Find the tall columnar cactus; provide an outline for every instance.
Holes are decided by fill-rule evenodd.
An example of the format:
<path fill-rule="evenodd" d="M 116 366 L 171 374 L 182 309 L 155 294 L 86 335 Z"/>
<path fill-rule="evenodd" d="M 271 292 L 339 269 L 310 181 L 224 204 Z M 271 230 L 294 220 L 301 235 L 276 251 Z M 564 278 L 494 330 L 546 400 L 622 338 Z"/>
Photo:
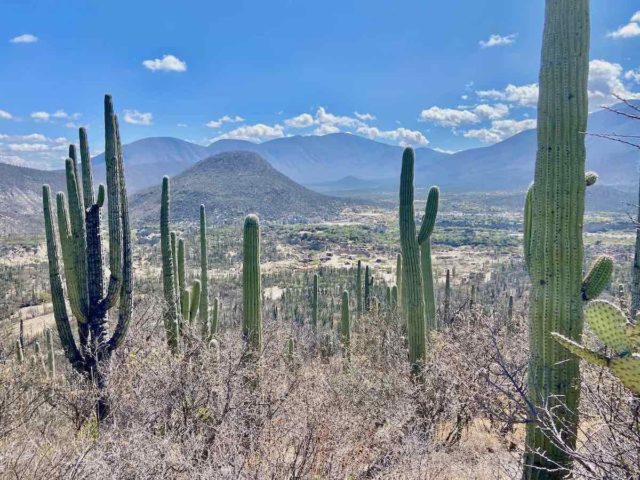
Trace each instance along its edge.
<path fill-rule="evenodd" d="M 438 211 L 439 197 L 439 191 L 438 187 L 432 187 L 429 192 L 425 209 L 425 213 L 418 236 L 418 242 L 420 246 L 423 292 L 425 307 L 425 318 L 427 335 L 438 327 L 436 316 L 436 303 L 434 287 L 431 251 L 431 238 L 434 228 Z"/>
<path fill-rule="evenodd" d="M 200 209 L 200 265 L 201 269 L 200 278 L 199 313 L 199 320 L 201 324 L 203 337 L 204 338 L 208 337 L 209 321 L 210 314 L 209 309 L 209 293 L 208 270 L 207 244 L 206 229 L 206 213 L 205 206 L 201 204 Z"/>
<path fill-rule="evenodd" d="M 400 238 L 402 253 L 403 293 L 402 291 L 403 301 L 405 305 L 409 347 L 409 359 L 413 374 L 420 374 L 426 358 L 425 309 L 424 301 L 419 247 L 416 232 L 414 204 L 414 169 L 415 157 L 413 149 L 406 148 L 403 155 L 399 197 L 400 201 L 399 212 Z"/>
<path fill-rule="evenodd" d="M 50 189 L 46 184 L 43 188 L 43 204 L 51 289 L 55 320 L 65 355 L 76 370 L 90 377 L 102 390 L 106 385 L 106 365 L 114 350 L 121 345 L 127 333 L 132 311 L 133 289 L 132 251 L 127 198 L 124 176 L 124 165 L 117 118 L 114 113 L 111 95 L 106 95 L 105 100 L 105 154 L 108 204 L 109 258 L 109 280 L 106 289 L 104 284 L 105 272 L 102 262 L 101 211 L 105 198 L 105 189 L 101 184 L 95 202 L 94 197 L 89 150 L 85 129 L 80 129 L 80 145 L 83 179 L 80 183 L 76 159 L 70 157 L 66 162 L 67 200 L 62 192 L 57 197 L 58 227 L 66 278 L 67 290 L 71 311 L 77 321 L 79 345 L 76 345 L 70 326 L 59 267 L 58 240 L 53 219 Z M 119 310 L 117 323 L 112 335 L 108 337 L 107 312 L 117 305 Z M 107 400 L 103 398 L 98 403 L 98 418 L 103 418 L 108 412 Z"/>
<path fill-rule="evenodd" d="M 195 319 L 198 315 L 200 299 L 201 284 L 199 280 L 195 280 L 192 284 L 191 290 L 187 288 L 185 252 L 185 244 L 183 239 L 178 239 L 178 273 L 179 295 L 181 316 L 180 320 L 181 330 L 187 325 L 192 325 Z"/>
<path fill-rule="evenodd" d="M 357 263 L 356 286 L 356 313 L 359 319 L 363 312 L 363 303 L 362 280 L 362 263 L 359 259 Z"/>
<path fill-rule="evenodd" d="M 15 349 L 16 347 L 16 360 L 19 365 L 22 365 L 24 362 L 24 351 L 21 343 L 20 340 L 16 340 Z"/>
<path fill-rule="evenodd" d="M 179 348 L 179 315 L 178 305 L 176 300 L 177 296 L 177 279 L 175 276 L 176 255 L 174 254 L 175 250 L 175 236 L 170 230 L 170 182 L 169 177 L 165 176 L 162 183 L 161 212 L 160 228 L 161 236 L 162 270 L 164 299 L 166 303 L 164 319 L 164 325 L 168 344 L 172 352 L 176 353 Z"/>
<path fill-rule="evenodd" d="M 340 326 L 341 338 L 341 342 L 343 349 L 346 353 L 347 359 L 349 356 L 351 336 L 351 324 L 350 313 L 349 296 L 349 292 L 345 290 L 342 295 L 341 312 L 341 322 Z"/>
<path fill-rule="evenodd" d="M 621 309 L 611 303 L 604 301 L 593 301 L 585 309 L 586 321 L 591 329 L 596 335 L 608 348 L 610 355 L 606 356 L 596 351 L 591 350 L 564 336 L 555 332 L 551 334 L 556 341 L 570 352 L 592 364 L 608 367 L 613 375 L 619 378 L 623 384 L 635 394 L 640 396 L 640 324 L 629 324 Z"/>
<path fill-rule="evenodd" d="M 317 330 L 318 320 L 318 274 L 316 273 L 313 278 L 312 302 L 312 327 L 315 332 Z"/>
<path fill-rule="evenodd" d="M 256 215 L 248 215 L 244 221 L 243 260 L 243 314 L 242 333 L 252 355 L 260 354 L 262 347 L 262 299 L 260 257 L 260 235 L 259 220 Z"/>
<path fill-rule="evenodd" d="M 51 329 L 47 328 L 45 331 L 45 335 L 47 355 L 47 371 L 49 378 L 53 379 L 55 376 L 55 352 L 53 342 L 53 337 Z"/>
<path fill-rule="evenodd" d="M 451 312 L 451 274 L 449 269 L 447 269 L 446 272 L 445 284 L 444 307 L 444 321 L 449 323 Z"/>
<path fill-rule="evenodd" d="M 553 410 L 562 424 L 558 426 L 570 448 L 575 446 L 579 397 L 579 364 L 575 357 L 551 339 L 551 332 L 557 332 L 575 341 L 583 330 L 582 277 L 583 247 L 582 231 L 585 194 L 585 150 L 584 133 L 587 128 L 588 104 L 587 85 L 589 65 L 589 0 L 547 0 L 546 5 L 540 76 L 540 91 L 538 105 L 538 145 L 534 183 L 527 196 L 525 212 L 525 258 L 531 279 L 529 335 L 530 359 L 528 374 L 528 394 L 534 407 L 542 405 Z M 571 460 L 533 421 L 527 427 L 524 477 L 530 479 L 564 478 L 566 474 L 560 467 L 570 468 Z"/>
<path fill-rule="evenodd" d="M 364 288 L 364 310 L 368 313 L 371 309 L 371 292 L 370 288 L 371 286 L 370 269 L 368 265 L 365 267 Z"/>
<path fill-rule="evenodd" d="M 219 301 L 218 297 L 214 298 L 213 307 L 211 310 L 210 325 L 208 331 L 209 335 L 209 339 L 213 338 L 217 335 L 218 331 L 219 323 Z"/>

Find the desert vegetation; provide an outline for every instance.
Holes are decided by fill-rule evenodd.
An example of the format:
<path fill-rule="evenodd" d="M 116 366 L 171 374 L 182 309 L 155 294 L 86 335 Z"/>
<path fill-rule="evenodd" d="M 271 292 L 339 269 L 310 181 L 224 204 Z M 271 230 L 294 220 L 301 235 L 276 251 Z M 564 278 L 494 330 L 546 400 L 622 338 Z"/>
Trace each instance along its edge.
<path fill-rule="evenodd" d="M 254 153 L 240 152 L 210 157 L 175 179 L 169 177 L 135 197 L 130 213 L 125 157 L 112 96 L 104 97 L 106 185 L 95 186 L 87 130 L 79 128 L 79 154 L 71 144 L 65 166 L 65 191 L 53 199 L 50 185 L 42 185 L 43 232 L 26 238 L 10 237 L 0 247 L 0 370 L 0 478 L 245 478 L 338 479 L 417 478 L 627 479 L 640 477 L 640 327 L 635 319 L 640 303 L 640 223 L 603 209 L 585 213 L 587 198 L 598 204 L 598 175 L 585 169 L 585 136 L 588 112 L 589 0 L 547 0 L 541 62 L 536 171 L 526 196 L 517 199 L 505 192 L 484 195 L 415 188 L 416 154 L 409 146 L 403 152 L 396 200 L 380 194 L 366 202 L 318 194 L 295 184 Z M 236 211 L 225 211 L 207 196 L 206 188 L 225 189 L 226 196 L 244 196 Z M 234 182 L 220 175 L 231 164 Z M 265 215 L 244 214 L 251 207 Z"/>

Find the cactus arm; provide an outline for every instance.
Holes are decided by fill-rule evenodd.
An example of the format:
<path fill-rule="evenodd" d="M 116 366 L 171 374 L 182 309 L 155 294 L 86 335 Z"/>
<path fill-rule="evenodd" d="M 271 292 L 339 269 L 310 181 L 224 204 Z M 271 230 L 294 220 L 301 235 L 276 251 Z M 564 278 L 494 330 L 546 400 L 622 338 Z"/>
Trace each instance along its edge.
<path fill-rule="evenodd" d="M 131 231 L 129 218 L 128 201 L 124 173 L 124 161 L 119 139 L 119 130 L 117 117 L 115 117 L 118 142 L 118 159 L 119 181 L 121 208 L 120 207 L 122 231 L 122 282 L 120 293 L 118 320 L 113 333 L 109 341 L 109 350 L 112 352 L 121 345 L 127 333 L 131 319 L 133 307 L 133 288 L 134 288 Z"/>
<path fill-rule="evenodd" d="M 243 335 L 248 344 L 252 354 L 262 351 L 262 297 L 260 263 L 260 233 L 258 216 L 248 215 L 244 221 L 243 246 L 243 270 L 242 274 L 243 286 Z"/>
<path fill-rule="evenodd" d="M 68 216 L 70 231 L 72 260 L 75 272 L 74 287 L 74 296 L 77 300 L 76 310 L 74 313 L 75 317 L 81 316 L 79 321 L 83 323 L 87 321 L 88 313 L 87 265 L 86 253 L 87 249 L 86 235 L 85 212 L 82 195 L 82 191 L 77 174 L 77 162 L 75 158 L 75 148 L 70 148 L 70 154 L 74 156 L 66 160 L 65 164 L 68 202 Z"/>
<path fill-rule="evenodd" d="M 122 226 L 119 171 L 118 164 L 118 135 L 117 121 L 114 114 L 112 100 L 110 95 L 105 95 L 105 153 L 108 208 L 109 254 L 110 277 L 106 295 L 103 301 L 105 310 L 112 308 L 117 302 L 122 281 Z"/>
<path fill-rule="evenodd" d="M 433 232 L 437 216 L 439 204 L 439 191 L 438 187 L 432 187 L 429 191 L 423 219 L 418 237 L 418 242 L 420 245 L 428 239 L 430 238 Z"/>
<path fill-rule="evenodd" d="M 177 233 L 172 231 L 170 234 L 171 248 L 171 253 L 173 261 L 173 277 L 174 291 L 176 302 L 179 302 L 180 296 L 180 292 L 178 278 L 178 268 L 177 245 Z"/>
<path fill-rule="evenodd" d="M 419 247 L 417 241 L 414 208 L 414 171 L 415 155 L 413 149 L 407 147 L 403 154 L 400 188 L 400 202 L 399 213 L 400 235 L 402 254 L 402 264 L 404 288 L 403 294 L 406 307 L 406 313 L 409 347 L 409 359 L 413 374 L 420 374 L 426 358 L 425 311 L 423 293 Z"/>
<path fill-rule="evenodd" d="M 565 337 L 553 331 L 551 335 L 554 340 L 575 355 L 594 365 L 603 366 L 607 366 L 610 360 L 606 357 L 581 345 L 576 342 Z"/>
<path fill-rule="evenodd" d="M 201 292 L 201 284 L 199 280 L 194 280 L 191 287 L 190 296 L 189 314 L 188 319 L 190 324 L 194 324 L 193 323 L 198 315 Z"/>
<path fill-rule="evenodd" d="M 584 302 L 597 298 L 604 290 L 610 282 L 614 266 L 612 257 L 602 256 L 595 261 L 588 274 L 583 281 L 581 291 Z"/>
<path fill-rule="evenodd" d="M 209 316 L 209 309 L 208 266 L 207 249 L 206 226 L 206 215 L 205 206 L 201 204 L 200 209 L 200 260 L 201 272 L 200 277 L 201 287 L 199 309 L 199 320 L 201 323 L 203 330 L 203 338 L 206 338 L 208 328 Z"/>
<path fill-rule="evenodd" d="M 162 272 L 164 297 L 166 304 L 166 309 L 164 317 L 164 324 L 168 343 L 171 350 L 175 353 L 178 349 L 178 339 L 175 326 L 178 320 L 178 307 L 176 301 L 174 270 L 174 256 L 172 246 L 172 238 L 174 238 L 169 229 L 170 203 L 170 187 L 169 178 L 165 176 L 162 183 L 161 210 L 160 228 L 161 236 Z"/>
<path fill-rule="evenodd" d="M 84 205 L 87 210 L 94 203 L 93 180 L 91 159 L 87 133 L 85 128 L 79 128 L 80 151 L 82 175 L 82 186 Z"/>
<path fill-rule="evenodd" d="M 71 328 L 64 298 L 64 293 L 59 268 L 59 263 L 58 248 L 54 223 L 52 217 L 51 198 L 50 187 L 46 184 L 43 188 L 43 204 L 48 261 L 49 265 L 49 276 L 54 316 L 55 322 L 65 355 L 75 369 L 82 373 L 86 373 L 86 364 L 81 354 L 76 345 Z"/>
<path fill-rule="evenodd" d="M 179 291 L 182 292 L 187 289 L 186 288 L 185 257 L 185 244 L 183 239 L 179 239 L 178 242 L 178 277 Z"/>
<path fill-rule="evenodd" d="M 190 313 L 190 297 L 191 299 L 190 291 L 187 289 L 181 291 L 180 298 L 181 322 L 180 320 L 181 331 L 183 331 L 185 324 L 189 321 Z"/>

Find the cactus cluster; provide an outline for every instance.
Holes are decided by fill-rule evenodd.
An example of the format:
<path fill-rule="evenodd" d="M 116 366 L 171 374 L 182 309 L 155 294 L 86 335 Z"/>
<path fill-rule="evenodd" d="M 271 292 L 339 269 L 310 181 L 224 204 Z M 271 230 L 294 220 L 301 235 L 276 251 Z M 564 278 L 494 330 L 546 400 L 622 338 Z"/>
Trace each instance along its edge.
<path fill-rule="evenodd" d="M 201 278 L 193 280 L 190 288 L 187 287 L 185 251 L 184 239 L 178 238 L 177 233 L 170 230 L 170 178 L 165 176 L 162 183 L 160 224 L 163 290 L 166 306 L 165 305 L 164 323 L 168 345 L 175 354 L 180 349 L 180 335 L 187 326 L 191 327 L 198 318 L 203 339 L 210 339 L 211 320 L 209 319 L 207 246 L 206 233 L 206 213 L 204 205 L 200 205 L 200 254 Z"/>
<path fill-rule="evenodd" d="M 105 136 L 105 153 L 107 188 L 101 184 L 95 199 L 88 140 L 85 128 L 80 128 L 81 179 L 74 148 L 70 148 L 70 156 L 66 161 L 67 195 L 59 192 L 56 198 L 58 235 L 55 227 L 50 189 L 48 185 L 43 186 L 43 206 L 51 291 L 55 321 L 65 355 L 76 370 L 91 377 L 101 389 L 106 385 L 105 365 L 114 350 L 121 345 L 127 333 L 132 311 L 133 291 L 132 249 L 127 197 L 124 175 L 124 164 L 117 117 L 114 113 L 111 96 L 107 95 L 104 102 Z M 101 210 L 107 196 L 108 202 L 109 264 L 109 281 L 105 289 L 105 270 L 102 259 Z M 73 337 L 60 270 L 59 249 L 60 242 L 69 304 L 78 326 L 78 345 Z M 110 338 L 107 322 L 107 312 L 117 306 L 118 310 L 117 323 Z M 106 405 L 99 405 L 99 417 L 106 415 Z"/>

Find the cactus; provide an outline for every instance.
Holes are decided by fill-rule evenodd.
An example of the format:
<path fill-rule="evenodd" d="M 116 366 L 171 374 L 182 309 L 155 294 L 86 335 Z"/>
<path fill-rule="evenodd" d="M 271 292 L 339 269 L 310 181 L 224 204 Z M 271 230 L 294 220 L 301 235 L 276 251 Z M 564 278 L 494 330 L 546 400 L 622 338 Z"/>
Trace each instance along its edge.
<path fill-rule="evenodd" d="M 372 280 L 370 276 L 370 269 L 368 265 L 365 267 L 364 290 L 364 310 L 368 313 L 371 309 L 371 288 L 370 290 Z"/>
<path fill-rule="evenodd" d="M 434 228 L 438 211 L 439 197 L 439 189 L 432 186 L 429 192 L 424 215 L 420 231 L 418 235 L 418 243 L 420 247 L 422 280 L 423 284 L 423 293 L 425 308 L 425 325 L 427 336 L 433 331 L 438 328 L 436 316 L 436 304 L 433 277 L 431 250 L 431 238 Z"/>
<path fill-rule="evenodd" d="M 350 358 L 349 351 L 350 353 L 351 331 L 350 306 L 349 303 L 349 292 L 345 290 L 342 295 L 341 310 L 341 325 L 340 323 L 341 341 L 342 347 L 345 353 L 346 358 Z"/>
<path fill-rule="evenodd" d="M 80 184 L 76 158 L 66 160 L 67 202 L 63 193 L 57 195 L 58 226 L 70 308 L 78 324 L 79 347 L 75 343 L 70 325 L 59 268 L 58 240 L 53 219 L 50 188 L 43 185 L 43 205 L 51 290 L 55 320 L 65 355 L 75 369 L 93 380 L 100 390 L 106 388 L 106 368 L 113 351 L 121 345 L 127 333 L 132 311 L 133 291 L 132 250 L 127 197 L 124 176 L 124 165 L 117 118 L 114 113 L 111 95 L 105 97 L 105 154 L 108 204 L 109 258 L 109 281 L 105 290 L 104 281 L 105 273 L 102 262 L 101 217 L 100 213 L 105 197 L 104 186 L 100 186 L 97 199 L 94 203 L 90 156 L 86 132 L 80 128 L 80 144 L 83 178 Z M 118 319 L 112 335 L 108 338 L 107 312 L 117 305 L 119 310 Z M 103 419 L 108 413 L 108 402 L 102 395 L 97 404 L 98 419 Z"/>
<path fill-rule="evenodd" d="M 614 266 L 612 257 L 602 256 L 595 261 L 586 277 L 583 281 L 581 286 L 582 298 L 584 301 L 588 301 L 597 298 L 604 290 L 610 282 Z"/>
<path fill-rule="evenodd" d="M 444 305 L 444 321 L 448 323 L 450 321 L 451 309 L 451 274 L 449 269 L 447 269 L 446 272 L 445 286 Z"/>
<path fill-rule="evenodd" d="M 403 155 L 399 197 L 400 201 L 399 212 L 400 238 L 402 253 L 402 295 L 407 325 L 409 348 L 409 359 L 413 375 L 419 375 L 422 370 L 426 357 L 425 307 L 424 302 L 419 247 L 416 232 L 414 205 L 414 171 L 415 155 L 413 149 L 405 148 Z"/>
<path fill-rule="evenodd" d="M 312 302 L 312 327 L 315 333 L 317 329 L 318 321 L 318 274 L 316 273 L 313 278 Z"/>
<path fill-rule="evenodd" d="M 219 321 L 219 299 L 214 297 L 213 307 L 211 313 L 209 330 L 208 333 L 209 339 L 213 338 L 217 335 L 218 331 Z"/>
<path fill-rule="evenodd" d="M 533 420 L 527 424 L 524 479 L 564 478 L 572 462 L 566 452 L 575 447 L 579 398 L 579 363 L 566 349 L 551 340 L 551 331 L 576 341 L 583 329 L 582 280 L 583 244 L 582 231 L 586 185 L 584 132 L 587 128 L 588 104 L 587 84 L 589 65 L 589 0 L 547 0 L 540 75 L 540 93 L 538 103 L 538 144 L 534 182 L 527 195 L 525 214 L 525 259 L 531 279 L 529 334 L 530 355 L 528 375 L 528 393 L 532 408 L 532 417 L 536 418 L 536 406 L 543 405 L 557 415 L 558 427 L 568 445 L 564 450 L 559 448 Z"/>
<path fill-rule="evenodd" d="M 588 305 L 585 311 L 586 322 L 599 339 L 607 346 L 611 354 L 606 356 L 589 349 L 558 333 L 551 333 L 554 339 L 570 352 L 592 364 L 600 366 L 608 367 L 613 375 L 619 378 L 622 383 L 636 395 L 640 395 L 640 343 L 640 324 L 629 324 L 623 312 L 617 306 L 605 301 L 594 301 Z"/>
<path fill-rule="evenodd" d="M 250 215 L 245 218 L 243 237 L 243 271 L 242 275 L 243 287 L 243 316 L 242 333 L 252 356 L 259 354 L 262 348 L 262 297 L 260 263 L 260 233 L 259 220 L 256 215 Z"/>
<path fill-rule="evenodd" d="M 205 206 L 201 204 L 200 209 L 200 268 L 201 266 L 200 281 L 199 310 L 199 320 L 201 324 L 203 338 L 208 338 L 209 320 L 210 313 L 209 310 L 208 263 L 207 250 L 206 225 L 206 213 Z"/>
<path fill-rule="evenodd" d="M 55 376 L 55 352 L 53 344 L 53 337 L 51 329 L 47 328 L 45 331 L 46 346 L 47 352 L 47 370 L 49 378 L 53 379 Z"/>
<path fill-rule="evenodd" d="M 508 299 L 507 312 L 507 318 L 510 325 L 513 319 L 514 300 L 512 295 L 509 295 Z"/>
<path fill-rule="evenodd" d="M 394 285 L 391 289 L 391 307 L 393 311 L 396 311 L 398 307 L 398 290 L 399 292 L 397 285 Z"/>
<path fill-rule="evenodd" d="M 16 340 L 16 346 L 15 344 L 16 352 L 16 360 L 19 365 L 22 365 L 24 362 L 24 351 L 21 343 L 20 340 Z"/>
<path fill-rule="evenodd" d="M 356 286 L 356 314 L 357 318 L 360 318 L 363 312 L 363 301 L 362 294 L 363 296 L 362 287 L 362 263 L 359 259 L 357 263 Z"/>
<path fill-rule="evenodd" d="M 165 330 L 169 347 L 173 353 L 177 353 L 179 346 L 179 335 L 177 335 L 179 328 L 177 296 L 177 280 L 174 273 L 176 264 L 175 245 L 175 234 L 170 231 L 170 182 L 169 177 L 165 176 L 162 183 L 161 214 L 160 228 L 161 234 L 162 269 L 163 283 L 163 289 L 166 306 L 164 321 Z"/>

